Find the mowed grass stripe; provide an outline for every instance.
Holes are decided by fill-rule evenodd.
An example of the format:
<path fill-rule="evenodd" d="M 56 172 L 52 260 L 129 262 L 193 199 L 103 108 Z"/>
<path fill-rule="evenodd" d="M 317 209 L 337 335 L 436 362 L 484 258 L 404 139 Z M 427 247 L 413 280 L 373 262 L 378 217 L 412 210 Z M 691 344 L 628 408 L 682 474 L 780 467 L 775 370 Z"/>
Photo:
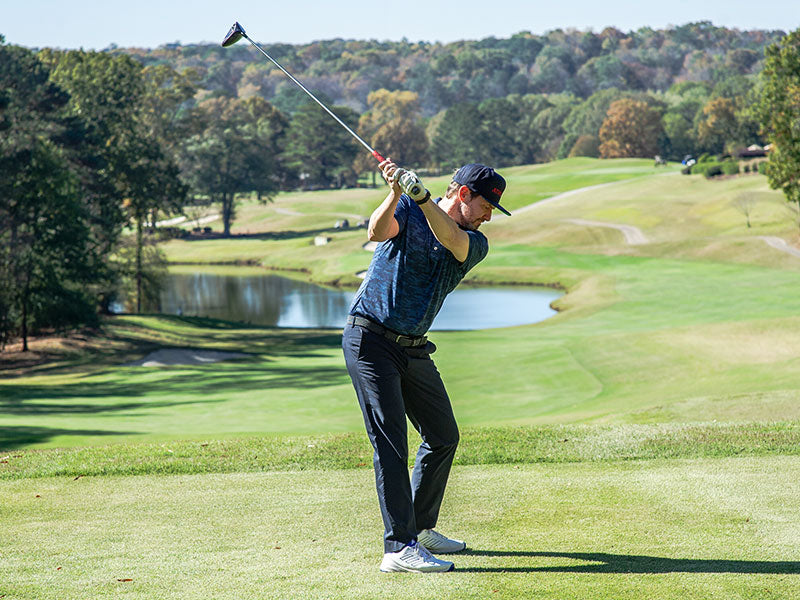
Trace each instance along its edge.
<path fill-rule="evenodd" d="M 649 424 L 612 426 L 565 425 L 561 426 L 465 428 L 454 464 L 469 465 L 594 462 L 745 456 L 800 455 L 800 421 L 768 423 Z M 56 449 L 8 451 L 0 454 L 0 480 L 25 478 L 252 472 L 298 470 L 372 469 L 372 451 L 364 434 L 349 433 L 309 436 L 284 436 L 172 441 Z M 420 441 L 411 433 L 408 446 L 413 449 Z"/>

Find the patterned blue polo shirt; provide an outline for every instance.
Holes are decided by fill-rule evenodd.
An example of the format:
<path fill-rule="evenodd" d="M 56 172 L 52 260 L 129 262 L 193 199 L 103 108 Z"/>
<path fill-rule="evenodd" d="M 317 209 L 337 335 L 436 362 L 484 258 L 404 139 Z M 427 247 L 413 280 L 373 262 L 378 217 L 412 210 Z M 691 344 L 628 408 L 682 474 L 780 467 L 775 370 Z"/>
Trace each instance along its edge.
<path fill-rule="evenodd" d="M 394 215 L 399 225 L 399 235 L 378 244 L 365 278 L 350 307 L 350 314 L 364 317 L 381 324 L 395 333 L 412 336 L 423 336 L 429 329 L 445 298 L 472 268 L 488 254 L 488 242 L 485 236 L 477 231 L 465 230 L 469 237 L 468 256 L 461 264 L 435 237 L 420 207 L 404 193 L 398 201 Z"/>

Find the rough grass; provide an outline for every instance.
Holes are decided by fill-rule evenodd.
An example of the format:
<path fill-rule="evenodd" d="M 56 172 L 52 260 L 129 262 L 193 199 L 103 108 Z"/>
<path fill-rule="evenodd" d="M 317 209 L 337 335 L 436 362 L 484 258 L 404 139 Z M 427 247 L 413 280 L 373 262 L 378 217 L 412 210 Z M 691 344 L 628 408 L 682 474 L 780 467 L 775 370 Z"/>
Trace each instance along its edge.
<path fill-rule="evenodd" d="M 456 465 L 476 465 L 632 461 L 674 458 L 703 458 L 745 456 L 800 455 L 800 421 L 765 423 L 718 423 L 600 426 L 565 425 L 561 426 L 469 428 L 462 431 L 462 440 L 455 461 Z M 0 479 L 170 474 L 255 472 L 293 470 L 372 469 L 372 451 L 364 433 L 310 435 L 186 440 L 38 450 L 13 450 L 0 454 Z M 419 445 L 416 433 L 409 436 L 409 448 Z"/>

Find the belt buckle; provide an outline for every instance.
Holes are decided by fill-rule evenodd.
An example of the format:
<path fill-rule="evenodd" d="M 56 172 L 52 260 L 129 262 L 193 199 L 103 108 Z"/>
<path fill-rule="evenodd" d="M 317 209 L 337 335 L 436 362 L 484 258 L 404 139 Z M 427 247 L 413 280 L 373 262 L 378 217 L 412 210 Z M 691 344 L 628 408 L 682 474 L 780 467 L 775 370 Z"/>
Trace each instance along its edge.
<path fill-rule="evenodd" d="M 395 337 L 394 342 L 398 344 L 400 344 L 401 339 L 407 336 L 405 336 L 398 334 Z"/>

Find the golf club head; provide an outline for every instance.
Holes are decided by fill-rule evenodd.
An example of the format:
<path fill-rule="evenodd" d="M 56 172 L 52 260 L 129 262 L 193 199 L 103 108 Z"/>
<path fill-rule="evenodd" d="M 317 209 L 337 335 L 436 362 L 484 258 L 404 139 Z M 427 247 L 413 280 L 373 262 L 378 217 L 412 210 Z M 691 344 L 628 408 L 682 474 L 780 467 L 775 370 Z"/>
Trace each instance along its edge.
<path fill-rule="evenodd" d="M 225 37 L 222 43 L 222 47 L 227 47 L 232 45 L 239 41 L 245 34 L 244 30 L 238 22 L 235 22 Z"/>

